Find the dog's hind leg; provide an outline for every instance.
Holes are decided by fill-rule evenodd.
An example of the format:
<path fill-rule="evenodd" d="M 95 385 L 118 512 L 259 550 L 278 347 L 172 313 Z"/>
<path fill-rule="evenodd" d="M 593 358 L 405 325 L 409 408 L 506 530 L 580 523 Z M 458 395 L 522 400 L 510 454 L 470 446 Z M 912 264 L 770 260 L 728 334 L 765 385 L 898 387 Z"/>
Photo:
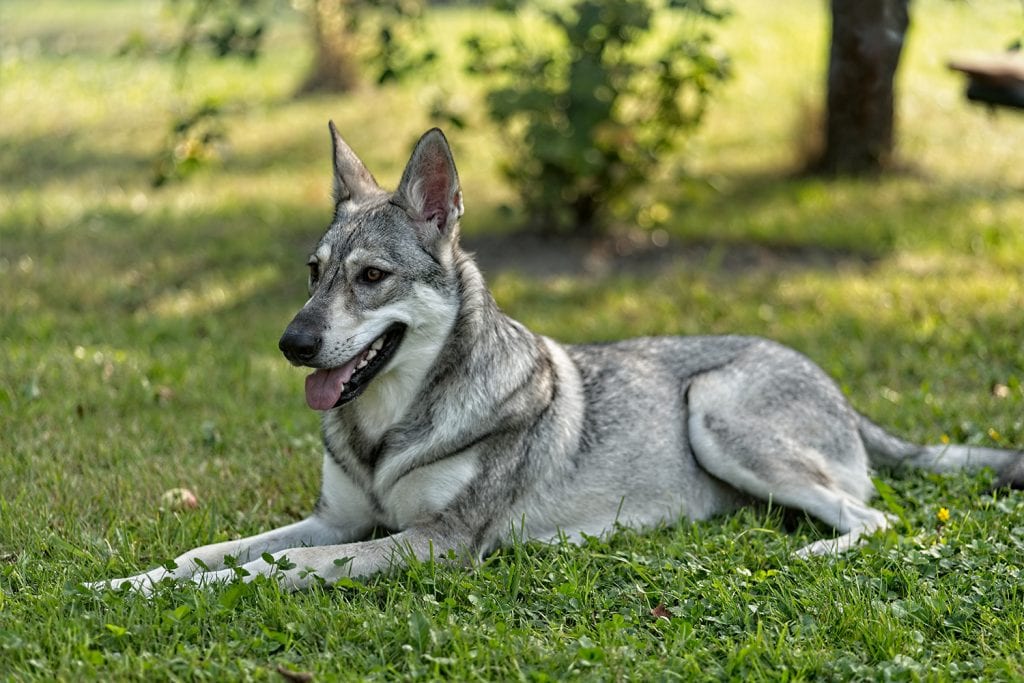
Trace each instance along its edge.
<path fill-rule="evenodd" d="M 746 494 L 787 507 L 802 510 L 833 527 L 840 536 L 815 542 L 797 551 L 802 556 L 842 552 L 854 546 L 861 536 L 889 526 L 888 516 L 864 503 L 875 492 L 867 472 L 867 455 L 839 391 L 817 383 L 818 377 L 785 376 L 765 377 L 763 372 L 745 373 L 735 368 L 696 377 L 688 391 L 689 412 L 688 433 L 696 461 L 708 472 Z M 798 393 L 784 383 L 792 381 L 800 385 Z"/>

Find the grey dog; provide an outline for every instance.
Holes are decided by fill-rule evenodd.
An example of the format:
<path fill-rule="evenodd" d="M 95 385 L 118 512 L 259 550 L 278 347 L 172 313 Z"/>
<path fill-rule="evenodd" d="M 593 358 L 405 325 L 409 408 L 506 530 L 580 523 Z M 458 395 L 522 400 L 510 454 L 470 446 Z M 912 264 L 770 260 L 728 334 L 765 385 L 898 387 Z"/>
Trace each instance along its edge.
<path fill-rule="evenodd" d="M 641 338 L 603 345 L 565 346 L 533 332 L 500 312 L 472 258 L 460 248 L 458 238 L 463 202 L 456 168 L 445 136 L 435 128 L 419 139 L 395 193 L 384 191 L 330 123 L 334 155 L 334 217 L 309 259 L 309 298 L 281 336 L 279 347 L 291 363 L 314 369 L 306 381 L 306 402 L 322 414 L 324 452 L 320 498 L 308 519 L 254 536 L 187 551 L 166 567 L 100 584 L 149 592 L 162 578 L 212 583 L 274 575 L 288 588 L 377 573 L 412 556 L 477 558 L 515 538 L 546 539 L 602 534 L 618 524 L 640 528 L 681 519 L 702 520 L 760 499 L 804 511 L 834 528 L 839 536 L 816 541 L 797 552 L 806 555 L 841 552 L 891 520 L 865 502 L 876 492 L 868 472 L 870 464 L 907 465 L 942 472 L 991 467 L 1001 485 L 1024 485 L 1024 453 L 962 446 L 921 446 L 899 440 L 854 411 L 824 372 L 800 353 L 765 339 L 738 336 Z M 395 531 L 389 537 L 369 538 L 378 526 Z"/>

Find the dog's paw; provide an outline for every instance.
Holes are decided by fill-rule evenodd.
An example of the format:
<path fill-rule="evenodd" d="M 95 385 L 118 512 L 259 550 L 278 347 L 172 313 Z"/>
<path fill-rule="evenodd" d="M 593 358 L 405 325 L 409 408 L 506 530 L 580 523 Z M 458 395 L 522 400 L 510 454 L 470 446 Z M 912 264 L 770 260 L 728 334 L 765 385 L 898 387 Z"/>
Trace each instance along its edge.
<path fill-rule="evenodd" d="M 824 539 L 810 543 L 794 552 L 795 556 L 802 559 L 807 559 L 822 556 L 837 555 L 847 550 L 851 547 L 848 542 L 844 542 L 839 539 Z"/>
<path fill-rule="evenodd" d="M 136 576 L 90 582 L 83 584 L 86 588 L 97 592 L 106 591 L 119 591 L 124 590 L 142 595 L 148 597 L 154 592 L 155 583 L 152 578 L 146 574 L 134 575 Z"/>

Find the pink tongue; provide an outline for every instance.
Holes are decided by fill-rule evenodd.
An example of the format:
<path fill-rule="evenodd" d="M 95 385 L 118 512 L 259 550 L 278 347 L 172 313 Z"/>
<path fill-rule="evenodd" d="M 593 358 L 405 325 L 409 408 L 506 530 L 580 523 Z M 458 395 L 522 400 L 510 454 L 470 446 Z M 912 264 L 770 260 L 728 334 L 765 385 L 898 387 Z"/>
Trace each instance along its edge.
<path fill-rule="evenodd" d="M 342 366 L 330 369 L 318 369 L 307 377 L 305 381 L 306 400 L 310 408 L 321 411 L 329 410 L 336 404 L 341 395 L 345 384 L 351 377 L 359 358 L 359 356 Z"/>

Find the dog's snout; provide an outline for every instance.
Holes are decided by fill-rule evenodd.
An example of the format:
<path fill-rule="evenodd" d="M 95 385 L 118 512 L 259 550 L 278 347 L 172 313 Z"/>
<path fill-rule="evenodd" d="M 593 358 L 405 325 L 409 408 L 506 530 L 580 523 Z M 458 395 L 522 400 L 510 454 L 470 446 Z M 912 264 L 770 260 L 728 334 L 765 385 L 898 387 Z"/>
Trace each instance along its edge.
<path fill-rule="evenodd" d="M 288 360 L 297 364 L 309 363 L 318 353 L 322 344 L 322 337 L 303 329 L 293 329 L 289 327 L 279 340 L 279 348 Z"/>

